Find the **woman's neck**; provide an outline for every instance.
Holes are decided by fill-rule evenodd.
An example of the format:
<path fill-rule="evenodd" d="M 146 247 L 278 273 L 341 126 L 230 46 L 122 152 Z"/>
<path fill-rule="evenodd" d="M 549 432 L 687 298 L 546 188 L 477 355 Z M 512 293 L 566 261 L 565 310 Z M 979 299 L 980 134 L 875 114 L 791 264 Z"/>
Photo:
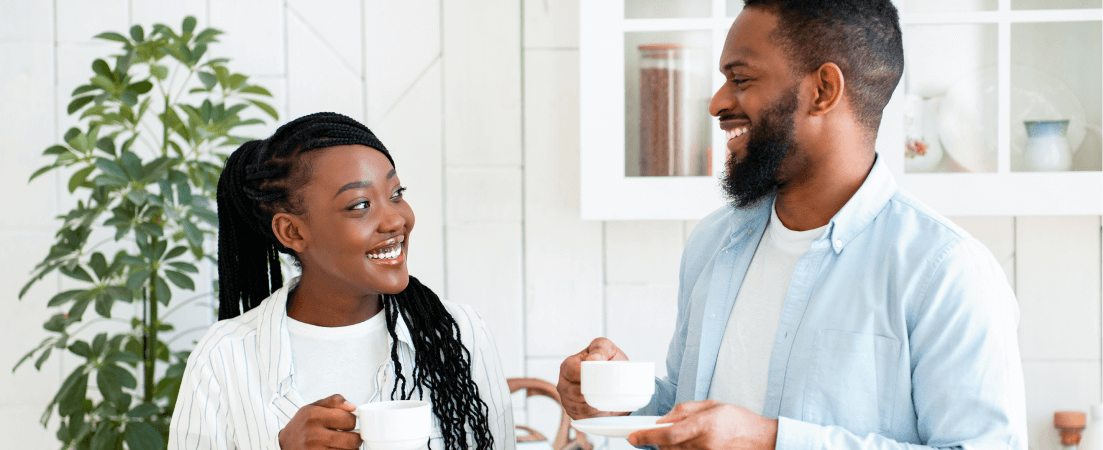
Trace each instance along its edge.
<path fill-rule="evenodd" d="M 340 283 L 333 280 L 323 280 L 304 272 L 298 284 L 289 292 L 287 312 L 290 317 L 300 322 L 323 327 L 337 327 L 351 325 L 365 321 L 375 316 L 381 309 L 382 303 L 380 294 L 353 294 L 349 289 L 341 289 Z"/>

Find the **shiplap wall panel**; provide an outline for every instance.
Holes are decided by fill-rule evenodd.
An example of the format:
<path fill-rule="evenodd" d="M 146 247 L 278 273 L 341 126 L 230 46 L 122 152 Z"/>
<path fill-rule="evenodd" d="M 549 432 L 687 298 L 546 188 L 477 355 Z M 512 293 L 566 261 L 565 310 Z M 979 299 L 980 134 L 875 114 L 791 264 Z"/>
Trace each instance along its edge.
<path fill-rule="evenodd" d="M 410 126 L 439 127 L 441 112 L 441 69 L 438 65 L 441 57 L 441 2 L 437 0 L 366 0 L 363 11 L 364 31 L 364 59 L 368 117 L 368 125 L 373 126 L 396 108 L 400 98 L 411 95 L 414 89 L 422 89 L 426 81 L 436 84 L 434 100 L 416 106 L 423 117 L 410 119 Z M 440 152 L 440 145 L 435 149 Z"/>
<path fill-rule="evenodd" d="M 1023 359 L 1029 361 L 1054 360 L 1099 361 L 1101 352 L 1100 311 L 1100 243 L 1099 239 L 1100 217 L 1020 217 L 1016 219 L 1016 284 L 1021 313 L 1019 333 Z"/>
<path fill-rule="evenodd" d="M 602 255 L 602 228 L 600 222 L 585 222 L 578 220 L 579 197 L 579 166 L 578 77 L 564 77 L 561 73 L 575 73 L 578 69 L 578 54 L 576 50 L 525 49 L 525 112 L 525 254 L 541 256 L 526 258 L 526 330 L 527 352 L 530 357 L 572 354 L 585 347 L 595 337 L 601 334 L 604 317 L 600 307 L 603 298 Z"/>
<path fill-rule="evenodd" d="M 521 162 L 521 6 L 517 0 L 450 0 L 443 3 L 443 35 L 445 135 L 446 164 L 450 166 L 502 166 L 519 167 Z"/>
<path fill-rule="evenodd" d="M 236 1 L 210 1 L 210 25 L 224 32 L 219 38 L 219 42 L 210 46 L 209 54 L 230 58 L 232 70 L 253 76 L 272 76 L 285 77 L 287 60 L 286 33 L 286 13 L 283 0 L 234 0 Z M 271 85 L 265 84 L 265 88 L 272 89 Z"/>
<path fill-rule="evenodd" d="M 363 83 L 358 72 L 342 61 L 333 44 L 325 41 L 323 37 L 316 32 L 317 27 L 307 22 L 304 17 L 289 9 L 287 13 L 287 34 L 288 60 L 287 75 L 289 91 L 289 116 L 280 121 L 284 123 L 294 118 L 321 111 L 330 111 L 340 113 L 364 121 Z"/>

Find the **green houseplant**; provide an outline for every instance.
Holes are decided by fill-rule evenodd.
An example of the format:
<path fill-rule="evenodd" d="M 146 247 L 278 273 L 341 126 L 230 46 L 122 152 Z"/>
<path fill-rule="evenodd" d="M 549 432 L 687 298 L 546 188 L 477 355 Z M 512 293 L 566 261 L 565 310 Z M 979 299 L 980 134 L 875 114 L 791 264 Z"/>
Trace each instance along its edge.
<path fill-rule="evenodd" d="M 241 113 L 258 109 L 277 120 L 277 112 L 263 100 L 272 94 L 226 68 L 227 59 L 207 58 L 207 47 L 222 32 L 209 28 L 196 32 L 196 19 L 187 17 L 178 32 L 165 25 L 154 25 L 147 36 L 141 25 L 131 28 L 128 36 L 109 31 L 95 37 L 119 43 L 123 49 L 111 61 L 95 60 L 90 82 L 74 90 L 67 113 L 80 115 L 80 127 L 68 130 L 62 144 L 49 147 L 43 153 L 54 161 L 32 174 L 31 179 L 58 169 L 68 177 L 68 189 L 78 200 L 75 207 L 59 217 L 63 223 L 47 256 L 38 264 L 18 296 L 22 298 L 33 284 L 56 270 L 77 288 L 62 291 L 48 302 L 61 310 L 43 325 L 52 334 L 22 358 L 13 369 L 32 359 L 37 369 L 55 353 L 66 350 L 77 356 L 78 366 L 67 376 L 41 418 L 45 426 L 56 409 L 60 424 L 57 434 L 65 449 L 163 449 L 187 353 L 171 352 L 159 334 L 173 329 L 164 318 L 189 301 L 211 297 L 211 290 L 174 302 L 172 284 L 180 291 L 196 291 L 197 264 L 214 258 L 203 244 L 218 226 L 213 199 L 226 152 L 248 139 L 235 135 L 239 127 L 263 122 L 258 119 L 244 119 Z M 100 333 L 86 340 L 81 332 L 90 325 L 106 321 L 130 324 L 124 333 Z M 116 302 L 136 303 L 134 317 L 112 317 Z"/>

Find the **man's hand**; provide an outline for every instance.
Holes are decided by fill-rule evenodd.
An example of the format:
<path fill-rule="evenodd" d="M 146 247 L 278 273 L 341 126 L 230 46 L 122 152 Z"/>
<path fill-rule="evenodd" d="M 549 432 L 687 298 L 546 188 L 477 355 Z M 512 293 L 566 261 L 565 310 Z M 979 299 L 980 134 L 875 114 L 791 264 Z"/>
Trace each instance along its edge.
<path fill-rule="evenodd" d="M 613 413 L 600 411 L 587 404 L 581 392 L 581 361 L 627 361 L 628 357 L 611 341 L 605 338 L 597 338 L 584 350 L 565 359 L 561 366 L 557 388 L 564 410 L 574 419 L 579 419 L 603 416 L 627 415 L 630 413 Z"/>
<path fill-rule="evenodd" d="M 345 400 L 343 396 L 336 394 L 300 408 L 288 424 L 279 433 L 279 442 L 282 450 L 347 449 L 359 449 L 361 444 L 360 434 L 349 431 L 355 428 L 356 416 L 352 414 L 356 406 Z"/>
<path fill-rule="evenodd" d="M 629 443 L 636 446 L 654 445 L 664 450 L 685 450 L 740 449 L 773 450 L 776 444 L 778 421 L 760 416 L 744 408 L 722 403 L 713 400 L 679 403 L 665 416 L 657 422 L 662 423 L 672 423 L 670 427 L 655 428 L 636 432 L 628 436 Z"/>

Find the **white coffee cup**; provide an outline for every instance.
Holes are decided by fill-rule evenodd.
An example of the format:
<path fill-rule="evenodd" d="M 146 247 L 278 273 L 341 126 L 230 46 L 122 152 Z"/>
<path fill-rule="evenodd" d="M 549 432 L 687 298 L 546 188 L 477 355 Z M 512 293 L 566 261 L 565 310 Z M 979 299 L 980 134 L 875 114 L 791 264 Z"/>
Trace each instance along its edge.
<path fill-rule="evenodd" d="M 654 362 L 606 361 L 582 361 L 581 366 L 581 392 L 589 405 L 599 410 L 610 412 L 635 411 L 649 403 L 654 392 Z"/>
<path fill-rule="evenodd" d="M 367 448 L 373 450 L 413 450 L 426 447 L 433 424 L 430 404 L 424 401 L 408 400 L 399 400 L 364 404 L 358 407 L 354 413 L 359 420 L 359 433 Z"/>

